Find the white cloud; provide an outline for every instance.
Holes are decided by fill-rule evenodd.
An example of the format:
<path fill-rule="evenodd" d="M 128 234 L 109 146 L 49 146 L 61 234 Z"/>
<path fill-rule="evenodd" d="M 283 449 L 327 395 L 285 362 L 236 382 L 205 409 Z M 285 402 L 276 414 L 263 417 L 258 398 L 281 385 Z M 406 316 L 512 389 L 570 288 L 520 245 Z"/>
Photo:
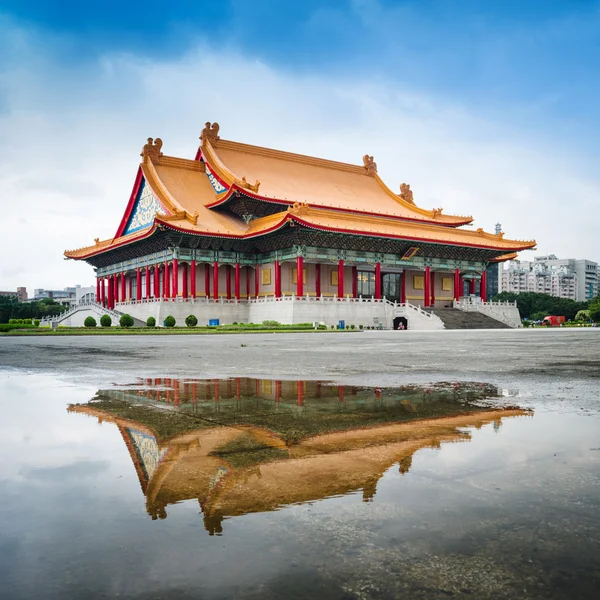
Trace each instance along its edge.
<path fill-rule="evenodd" d="M 17 286 L 59 288 L 76 283 L 92 284 L 94 271 L 85 264 L 62 260 L 62 250 L 92 244 L 95 237 L 111 237 L 118 225 L 132 186 L 141 148 L 147 136 L 162 137 L 166 154 L 193 157 L 204 121 L 219 121 L 224 138 L 357 163 L 366 152 L 374 155 L 381 175 L 395 191 L 403 180 L 411 183 L 417 203 L 427 208 L 443 206 L 446 213 L 473 214 L 477 225 L 489 230 L 500 220 L 508 238 L 537 239 L 539 252 L 599 260 L 595 236 L 600 179 L 573 160 L 561 155 L 560 146 L 527 135 L 509 124 L 486 119 L 418 90 L 401 89 L 361 73 L 346 79 L 279 71 L 249 57 L 198 46 L 182 58 L 158 61 L 130 55 L 103 56 L 97 63 L 70 68 L 53 59 L 50 42 L 45 47 L 36 39 L 34 53 L 31 37 L 22 31 L 13 34 L 20 59 L 0 71 L 0 132 L 0 208 L 2 217 L 0 289 L 13 289 Z"/>

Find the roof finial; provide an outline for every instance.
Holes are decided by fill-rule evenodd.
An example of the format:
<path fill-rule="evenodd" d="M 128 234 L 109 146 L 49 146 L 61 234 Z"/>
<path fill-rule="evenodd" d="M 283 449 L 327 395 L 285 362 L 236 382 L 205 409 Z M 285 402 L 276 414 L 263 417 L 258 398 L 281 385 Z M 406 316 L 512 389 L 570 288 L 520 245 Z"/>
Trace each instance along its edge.
<path fill-rule="evenodd" d="M 212 146 L 216 146 L 217 143 L 220 138 L 218 134 L 220 127 L 218 123 L 206 122 L 204 128 L 201 133 L 200 138 L 203 143 L 210 142 Z"/>
<path fill-rule="evenodd" d="M 411 189 L 410 190 L 410 185 L 406 183 L 402 183 L 400 186 L 400 194 L 399 194 L 402 199 L 407 202 L 414 205 L 413 193 Z"/>
<path fill-rule="evenodd" d="M 154 161 L 158 161 L 163 154 L 161 150 L 163 143 L 161 139 L 157 137 L 154 141 L 153 138 L 148 138 L 147 142 L 144 146 L 140 155 L 144 160 L 145 163 L 149 157 L 151 159 Z"/>
<path fill-rule="evenodd" d="M 244 187 L 249 190 L 256 193 L 258 192 L 260 184 L 260 181 L 256 180 L 255 184 L 252 184 L 247 181 L 245 176 L 243 176 L 241 181 L 242 181 Z"/>
<path fill-rule="evenodd" d="M 368 175 L 374 176 L 377 172 L 377 166 L 374 160 L 374 157 L 367 154 L 363 156 L 363 163 Z"/>

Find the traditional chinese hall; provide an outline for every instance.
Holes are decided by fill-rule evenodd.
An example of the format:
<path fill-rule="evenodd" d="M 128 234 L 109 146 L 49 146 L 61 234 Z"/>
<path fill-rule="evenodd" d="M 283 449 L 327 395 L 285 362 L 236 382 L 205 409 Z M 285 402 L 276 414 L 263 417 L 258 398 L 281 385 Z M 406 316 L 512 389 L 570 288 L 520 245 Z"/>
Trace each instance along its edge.
<path fill-rule="evenodd" d="M 259 323 L 268 318 L 283 323 L 317 322 L 331 325 L 343 320 L 349 324 L 391 328 L 399 316 L 416 329 L 440 329 L 436 314 L 468 299 L 470 304 L 486 305 L 486 266 L 511 258 L 515 252 L 536 246 L 534 241 L 518 241 L 470 227 L 473 217 L 445 214 L 441 208 L 425 209 L 416 205 L 410 185 L 401 183 L 395 192 L 380 179 L 374 157 L 365 154 L 360 164 L 349 164 L 220 139 L 218 123 L 205 123 L 196 157 L 182 158 L 164 155 L 162 139 L 147 139 L 132 190 L 114 236 L 87 247 L 64 252 L 69 259 L 87 261 L 96 271 L 96 303 L 105 309 L 127 314 L 144 321 L 152 315 L 160 326 L 168 314 L 174 316 L 180 325 L 189 314 L 197 315 L 200 325 L 216 319 L 221 323 L 244 322 Z"/>

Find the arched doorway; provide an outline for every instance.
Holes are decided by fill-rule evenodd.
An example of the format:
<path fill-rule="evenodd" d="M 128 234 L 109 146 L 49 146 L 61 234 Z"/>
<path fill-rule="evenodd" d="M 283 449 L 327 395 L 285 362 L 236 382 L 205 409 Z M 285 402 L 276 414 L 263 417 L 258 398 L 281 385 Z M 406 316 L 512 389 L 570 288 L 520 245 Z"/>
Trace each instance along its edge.
<path fill-rule="evenodd" d="M 408 329 L 408 321 L 406 317 L 402 317 L 398 316 L 400 317 L 395 317 L 393 321 L 393 327 L 394 331 L 399 329 L 404 330 Z"/>

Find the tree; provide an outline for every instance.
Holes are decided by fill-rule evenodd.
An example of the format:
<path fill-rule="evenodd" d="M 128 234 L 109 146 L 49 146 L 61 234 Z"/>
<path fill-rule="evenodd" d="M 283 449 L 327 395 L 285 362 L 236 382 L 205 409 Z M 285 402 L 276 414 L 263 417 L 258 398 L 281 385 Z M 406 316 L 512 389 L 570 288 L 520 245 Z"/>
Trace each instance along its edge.
<path fill-rule="evenodd" d="M 197 326 L 198 322 L 197 316 L 193 315 L 188 315 L 190 316 L 186 317 L 185 322 L 188 327 L 193 327 Z"/>
<path fill-rule="evenodd" d="M 175 326 L 176 322 L 175 318 L 172 316 L 170 315 L 166 317 L 164 322 L 166 327 L 168 327 L 170 328 Z"/>
<path fill-rule="evenodd" d="M 575 316 L 575 321 L 588 321 L 590 318 L 590 311 L 588 310 L 580 310 Z"/>
<path fill-rule="evenodd" d="M 565 316 L 567 320 L 573 320 L 578 311 L 586 309 L 589 306 L 584 302 L 577 302 L 573 300 L 564 298 L 560 298 L 546 294 L 531 292 L 526 292 L 518 294 L 509 292 L 502 292 L 493 298 L 494 301 L 516 301 L 520 314 L 523 319 L 533 319 L 541 313 L 545 316 L 549 315 L 558 316 Z"/>
<path fill-rule="evenodd" d="M 147 327 L 148 327 L 152 328 L 156 326 L 156 320 L 154 317 L 150 316 L 147 320 L 146 323 Z"/>
<path fill-rule="evenodd" d="M 592 305 L 591 304 L 589 311 L 589 315 L 591 320 L 595 322 L 600 322 L 600 302 L 597 303 Z"/>
<path fill-rule="evenodd" d="M 109 315 L 105 314 L 100 319 L 100 325 L 103 327 L 111 327 L 112 323 L 112 319 Z"/>
<path fill-rule="evenodd" d="M 119 324 L 120 326 L 126 328 L 133 327 L 134 323 L 133 317 L 128 314 L 124 314 L 120 316 Z"/>
<path fill-rule="evenodd" d="M 96 321 L 92 316 L 87 316 L 84 322 L 84 327 L 89 328 L 95 327 L 97 326 L 97 322 Z"/>

